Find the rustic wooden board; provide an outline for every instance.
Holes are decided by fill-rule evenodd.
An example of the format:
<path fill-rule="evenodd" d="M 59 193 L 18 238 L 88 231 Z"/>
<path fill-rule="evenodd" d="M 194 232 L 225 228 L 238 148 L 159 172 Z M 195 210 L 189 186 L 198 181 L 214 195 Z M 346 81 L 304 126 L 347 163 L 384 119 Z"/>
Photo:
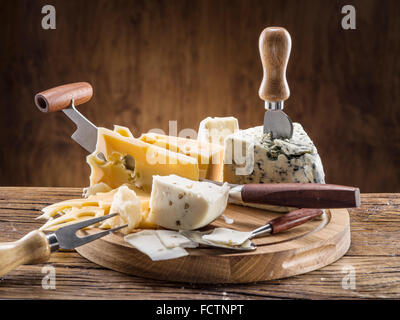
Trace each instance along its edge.
<path fill-rule="evenodd" d="M 257 250 L 248 252 L 234 252 L 227 250 L 215 248 L 204 248 L 188 249 L 189 255 L 181 258 L 163 261 L 153 261 L 146 255 L 137 250 L 123 240 L 123 234 L 115 233 L 76 249 L 81 255 L 91 261 L 104 267 L 128 274 L 154 279 L 195 283 L 244 283 L 283 278 L 304 273 L 321 268 L 337 260 L 346 253 L 350 245 L 350 220 L 347 210 L 343 209 L 329 210 L 320 218 L 277 235 L 263 237 L 252 240 L 257 246 Z M 209 227 L 221 226 L 240 230 L 252 230 L 264 224 L 268 220 L 282 214 L 234 205 L 229 205 L 224 214 L 228 217 L 234 219 L 234 223 L 228 226 L 221 217 Z M 92 230 L 84 232 L 91 233 L 98 231 Z"/>

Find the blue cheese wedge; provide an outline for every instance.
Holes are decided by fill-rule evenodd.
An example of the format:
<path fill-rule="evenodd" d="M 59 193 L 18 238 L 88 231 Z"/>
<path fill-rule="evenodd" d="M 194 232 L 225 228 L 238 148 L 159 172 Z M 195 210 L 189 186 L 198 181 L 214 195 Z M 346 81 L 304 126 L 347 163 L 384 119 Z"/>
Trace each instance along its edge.
<path fill-rule="evenodd" d="M 239 131 L 227 137 L 225 141 L 224 170 L 224 181 L 236 184 L 259 183 L 288 183 L 292 182 L 299 183 L 324 183 L 324 173 L 322 163 L 315 146 L 312 141 L 299 123 L 293 123 L 293 135 L 291 139 L 271 139 L 270 134 L 264 134 L 262 126 L 255 127 Z"/>
<path fill-rule="evenodd" d="M 195 181 L 173 175 L 167 176 L 153 176 L 153 182 L 150 200 L 150 209 L 149 220 L 153 223 L 168 229 L 177 230 L 192 230 L 200 228 L 210 223 L 220 216 L 226 207 L 229 194 L 229 186 L 226 184 L 219 186 L 212 183 Z"/>

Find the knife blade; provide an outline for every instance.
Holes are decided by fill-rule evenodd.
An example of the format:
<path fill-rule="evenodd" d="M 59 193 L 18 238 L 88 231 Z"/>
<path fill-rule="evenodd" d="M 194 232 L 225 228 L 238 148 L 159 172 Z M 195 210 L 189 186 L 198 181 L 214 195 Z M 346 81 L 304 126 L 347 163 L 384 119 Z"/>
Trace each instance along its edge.
<path fill-rule="evenodd" d="M 271 138 L 290 139 L 293 133 L 293 125 L 291 120 L 283 111 L 284 101 L 288 99 L 290 95 L 290 91 L 286 79 L 286 70 L 291 48 L 291 39 L 289 33 L 284 28 L 276 27 L 267 27 L 261 34 L 259 40 L 259 48 L 261 60 L 263 68 L 263 77 L 261 85 L 259 89 L 259 95 L 261 99 L 265 101 L 264 130 L 264 134 L 271 134 Z"/>

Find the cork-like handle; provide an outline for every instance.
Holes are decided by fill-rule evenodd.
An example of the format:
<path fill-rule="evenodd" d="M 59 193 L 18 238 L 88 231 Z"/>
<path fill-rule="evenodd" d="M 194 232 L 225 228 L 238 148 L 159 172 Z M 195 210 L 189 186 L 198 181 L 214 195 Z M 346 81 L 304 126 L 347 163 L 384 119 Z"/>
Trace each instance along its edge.
<path fill-rule="evenodd" d="M 29 233 L 19 240 L 14 242 L 2 243 L 0 245 L 0 276 L 1 276 L 21 265 L 28 264 L 44 263 L 50 258 L 50 249 L 48 241 L 44 233 L 40 231 L 36 230 Z"/>
<path fill-rule="evenodd" d="M 39 110 L 46 113 L 51 112 L 58 111 L 66 108 L 70 105 L 72 100 L 74 100 L 74 105 L 76 106 L 84 103 L 90 100 L 93 94 L 93 88 L 89 83 L 85 82 L 77 82 L 56 87 L 46 90 L 35 95 L 35 103 Z"/>
<path fill-rule="evenodd" d="M 360 188 L 329 184 L 303 183 L 278 183 L 276 184 L 248 184 L 244 185 L 241 192 L 242 200 L 249 203 L 256 203 L 294 207 L 301 208 L 347 208 L 360 206 Z"/>
<path fill-rule="evenodd" d="M 259 47 L 263 70 L 263 79 L 259 91 L 259 95 L 262 100 L 270 102 L 275 102 L 287 100 L 290 96 L 290 92 L 286 78 L 286 70 L 291 49 L 291 38 L 288 32 L 284 28 L 278 27 L 269 27 L 264 29 L 259 38 Z"/>
<path fill-rule="evenodd" d="M 309 221 L 323 214 L 323 210 L 319 209 L 302 208 L 304 209 L 299 209 L 291 212 L 269 221 L 269 225 L 271 226 L 272 230 L 271 234 L 274 234 L 285 231 L 299 225 Z"/>

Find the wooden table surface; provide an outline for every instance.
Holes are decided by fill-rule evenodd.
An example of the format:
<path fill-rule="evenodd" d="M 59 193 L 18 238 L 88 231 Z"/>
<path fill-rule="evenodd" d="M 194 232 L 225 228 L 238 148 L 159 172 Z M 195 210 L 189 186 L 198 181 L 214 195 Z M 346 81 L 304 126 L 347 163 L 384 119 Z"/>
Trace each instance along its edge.
<path fill-rule="evenodd" d="M 48 264 L 23 266 L 0 278 L 0 298 L 45 299 L 263 299 L 285 299 L 289 298 L 310 299 L 370 299 L 383 298 L 400 299 L 400 194 L 362 194 L 362 207 L 350 210 L 351 222 L 351 247 L 345 256 L 331 265 L 309 273 L 285 279 L 250 284 L 208 285 L 199 285 L 150 280 L 126 275 L 104 268 L 86 260 L 74 251 L 53 253 Z M 66 199 L 81 197 L 81 188 L 48 188 L 0 187 L 0 242 L 17 240 L 30 231 L 39 227 L 43 221 L 35 220 L 44 206 Z M 43 266 L 51 266 L 55 272 L 55 289 L 42 287 L 43 278 L 49 273 Z"/>

